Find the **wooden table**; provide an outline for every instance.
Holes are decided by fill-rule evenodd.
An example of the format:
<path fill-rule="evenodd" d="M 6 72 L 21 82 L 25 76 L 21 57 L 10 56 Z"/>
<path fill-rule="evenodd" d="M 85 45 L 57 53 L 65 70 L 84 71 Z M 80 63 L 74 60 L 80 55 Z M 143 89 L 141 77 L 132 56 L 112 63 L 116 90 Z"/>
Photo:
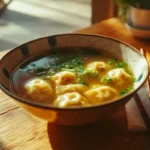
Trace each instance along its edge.
<path fill-rule="evenodd" d="M 51 124 L 39 119 L 32 116 L 25 111 L 17 105 L 11 100 L 0 90 L 0 150 L 98 150 L 102 149 L 103 150 L 150 150 L 150 136 L 148 132 L 130 132 L 127 128 L 127 124 L 125 108 L 120 108 L 117 113 L 112 116 L 110 120 L 99 121 L 99 122 L 90 125 L 79 127 L 73 127 L 63 126 Z M 145 40 L 135 39 L 128 31 L 120 20 L 115 18 L 111 18 L 95 25 L 91 27 L 80 30 L 75 32 L 82 33 L 86 33 L 99 34 L 115 38 L 121 40 L 130 44 L 138 49 L 143 48 L 147 51 L 148 60 L 150 63 L 150 40 Z M 7 52 L 3 50 L 0 54 L 1 57 Z"/>

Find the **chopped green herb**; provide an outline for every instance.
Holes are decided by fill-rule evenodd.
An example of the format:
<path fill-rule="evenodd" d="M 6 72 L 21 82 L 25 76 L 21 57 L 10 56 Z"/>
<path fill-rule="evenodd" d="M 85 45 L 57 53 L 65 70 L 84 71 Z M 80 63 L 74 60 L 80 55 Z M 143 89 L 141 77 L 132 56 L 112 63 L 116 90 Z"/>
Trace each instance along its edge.
<path fill-rule="evenodd" d="M 87 85 L 87 84 L 84 79 L 83 77 L 78 77 L 78 81 L 82 84 Z"/>
<path fill-rule="evenodd" d="M 64 56 L 60 54 L 53 54 L 48 57 L 53 58 L 57 60 L 62 59 Z"/>
<path fill-rule="evenodd" d="M 112 82 L 113 81 L 112 78 L 108 77 L 110 78 L 107 78 L 107 80 L 108 82 Z"/>
<path fill-rule="evenodd" d="M 127 68 L 127 63 L 125 62 L 119 62 L 115 64 L 116 68 Z"/>
<path fill-rule="evenodd" d="M 119 92 L 121 93 L 119 94 L 123 95 L 129 93 L 133 88 L 134 87 L 130 87 L 125 89 Z"/>
<path fill-rule="evenodd" d="M 85 70 L 84 74 L 85 72 L 85 76 L 86 75 L 90 77 L 94 77 L 94 78 L 98 76 L 98 72 L 97 71 L 89 70 Z"/>
<path fill-rule="evenodd" d="M 45 75 L 47 72 L 48 70 L 49 69 L 44 67 L 38 66 L 31 64 L 30 68 L 26 70 L 29 72 L 33 73 L 37 73 L 39 75 Z"/>
<path fill-rule="evenodd" d="M 109 58 L 108 64 L 110 65 L 114 65 L 117 61 L 117 59 L 115 58 L 111 58 L 110 60 Z"/>
<path fill-rule="evenodd" d="M 35 66 L 37 65 L 32 63 L 30 65 L 34 67 Z"/>
<path fill-rule="evenodd" d="M 67 71 L 74 72 L 77 76 L 78 80 L 81 84 L 85 84 L 86 85 L 84 78 L 84 60 L 82 55 L 80 54 L 78 55 L 76 55 L 72 56 L 68 61 L 68 59 L 62 62 L 55 63 L 55 65 L 51 65 L 50 69 L 51 71 L 53 68 L 53 72 L 58 73 L 56 72 L 63 71 Z M 51 74 L 51 72 L 48 73 Z"/>
<path fill-rule="evenodd" d="M 127 66 L 127 62 L 122 61 L 118 61 L 116 58 L 111 58 L 110 60 L 109 58 L 108 64 L 115 68 L 125 68 L 123 69 L 127 68 L 128 64 Z"/>
<path fill-rule="evenodd" d="M 41 67 L 37 67 L 36 71 L 39 72 L 43 72 L 47 71 L 47 68 Z"/>
<path fill-rule="evenodd" d="M 107 76 L 103 76 L 101 80 L 101 83 L 106 84 L 113 82 L 113 79 Z"/>
<path fill-rule="evenodd" d="M 58 72 L 64 70 L 62 71 L 67 71 L 74 72 L 76 74 L 79 81 L 81 83 L 85 84 L 84 77 L 84 60 L 82 55 L 81 54 L 77 55 L 71 55 L 70 57 L 70 55 L 66 57 L 61 54 L 51 54 L 53 55 L 49 55 L 49 59 L 50 57 L 52 61 L 50 62 L 49 63 L 47 67 L 39 66 L 34 63 L 32 63 L 26 66 L 28 67 L 26 68 L 28 72 L 35 73 L 41 76 L 51 76 Z"/>
<path fill-rule="evenodd" d="M 132 84 L 133 84 L 137 81 L 136 78 L 132 78 Z"/>

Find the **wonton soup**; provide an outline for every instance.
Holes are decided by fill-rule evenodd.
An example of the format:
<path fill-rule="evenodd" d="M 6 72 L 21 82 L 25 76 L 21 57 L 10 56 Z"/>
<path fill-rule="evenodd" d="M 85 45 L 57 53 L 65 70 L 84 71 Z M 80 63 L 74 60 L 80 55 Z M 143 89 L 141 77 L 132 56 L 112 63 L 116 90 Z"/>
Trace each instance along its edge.
<path fill-rule="evenodd" d="M 133 89 L 134 79 L 133 73 L 128 64 L 124 61 L 114 57 L 111 53 L 98 52 L 95 50 L 88 48 L 81 48 L 78 47 L 74 48 L 63 48 L 55 49 L 54 52 L 47 55 L 32 59 L 24 64 L 17 68 L 12 77 L 10 81 L 11 90 L 18 95 L 24 98 L 32 101 L 39 102 L 49 105 L 53 105 L 59 107 L 67 107 L 86 106 L 98 104 L 106 101 L 110 101 L 123 95 L 127 93 Z"/>

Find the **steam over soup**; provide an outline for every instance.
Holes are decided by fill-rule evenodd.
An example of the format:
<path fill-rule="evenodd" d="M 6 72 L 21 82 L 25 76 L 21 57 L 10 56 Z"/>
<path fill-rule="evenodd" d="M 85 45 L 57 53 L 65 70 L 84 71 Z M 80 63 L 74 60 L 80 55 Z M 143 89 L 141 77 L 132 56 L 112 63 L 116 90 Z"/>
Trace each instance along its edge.
<path fill-rule="evenodd" d="M 101 103 L 106 101 L 110 101 L 122 95 L 127 93 L 133 89 L 134 77 L 132 71 L 126 62 L 122 60 L 115 58 L 112 54 L 101 52 L 100 53 L 95 50 L 87 48 L 77 48 L 68 48 L 54 49 L 55 53 L 52 53 L 46 56 L 38 58 L 32 61 L 25 63 L 16 70 L 11 79 L 10 84 L 12 91 L 20 96 L 32 101 L 43 103 L 48 105 L 52 104 L 59 107 L 87 106 Z"/>

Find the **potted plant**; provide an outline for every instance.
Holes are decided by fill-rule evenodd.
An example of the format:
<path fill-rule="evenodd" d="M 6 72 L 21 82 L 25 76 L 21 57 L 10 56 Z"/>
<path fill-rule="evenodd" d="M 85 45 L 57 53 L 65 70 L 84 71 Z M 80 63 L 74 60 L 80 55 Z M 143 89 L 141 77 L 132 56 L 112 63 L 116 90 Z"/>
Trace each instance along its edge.
<path fill-rule="evenodd" d="M 150 35 L 150 0 L 116 0 L 117 5 L 118 3 L 119 9 L 119 16 L 121 16 L 124 20 L 125 21 L 127 26 L 132 32 L 134 31 L 133 35 L 134 34 L 136 36 L 148 37 L 149 39 Z"/>
<path fill-rule="evenodd" d="M 150 28 L 150 0 L 116 0 L 116 2 L 119 6 L 120 10 L 119 8 L 120 12 L 119 10 L 119 15 L 123 17 L 124 21 L 125 20 L 130 24 L 136 27 L 143 28 Z"/>

